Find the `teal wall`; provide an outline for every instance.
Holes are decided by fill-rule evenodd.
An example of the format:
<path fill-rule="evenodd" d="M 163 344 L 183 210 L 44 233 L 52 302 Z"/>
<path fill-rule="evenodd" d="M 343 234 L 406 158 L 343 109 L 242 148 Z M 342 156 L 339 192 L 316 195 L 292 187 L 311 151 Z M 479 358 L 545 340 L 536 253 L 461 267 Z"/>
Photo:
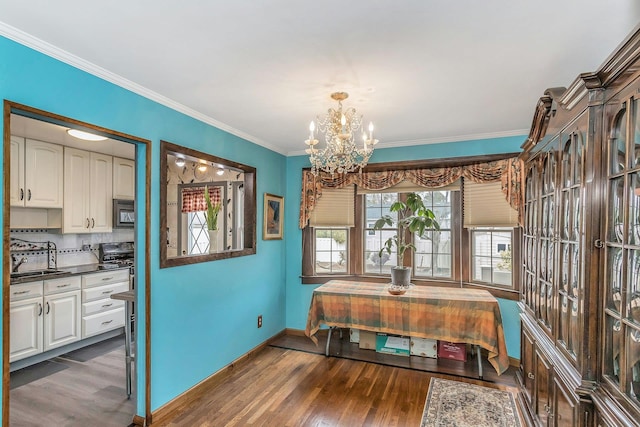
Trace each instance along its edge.
<path fill-rule="evenodd" d="M 144 182 L 144 146 L 138 146 L 138 201 L 144 200 L 144 186 L 151 186 L 151 218 L 147 225 L 140 209 L 137 233 L 139 259 L 147 250 L 150 254 L 152 356 L 151 387 L 152 399 L 151 410 L 155 410 L 285 328 L 304 329 L 311 293 L 315 286 L 301 284 L 301 231 L 297 228 L 300 202 L 301 169 L 309 164 L 304 156 L 288 158 L 203 123 L 5 38 L 0 37 L 0 98 L 5 99 L 146 139 L 151 141 L 151 182 Z M 252 166 L 257 167 L 257 254 L 251 256 L 165 269 L 159 269 L 159 143 L 161 139 Z M 524 137 L 514 137 L 376 150 L 372 162 L 465 156 L 518 151 Z M 285 195 L 285 223 L 284 240 L 262 241 L 262 202 L 264 193 Z M 501 300 L 509 356 L 519 357 L 519 324 L 515 303 Z M 137 271 L 139 310 L 143 310 L 143 269 L 139 263 Z M 137 387 L 138 415 L 144 415 L 144 387 Z M 145 225 L 151 229 L 151 247 L 143 247 Z M 255 325 L 258 313 L 264 316 L 264 326 L 258 330 Z M 137 384 L 144 384 L 144 371 L 137 371 Z M 138 326 L 143 330 L 143 312 L 139 311 Z M 138 361 L 144 360 L 143 348 L 138 350 Z"/>
<path fill-rule="evenodd" d="M 302 168 L 310 166 L 307 156 L 287 157 L 287 175 L 286 198 L 290 201 L 286 210 L 285 233 L 287 242 L 286 251 L 286 323 L 288 328 L 305 330 L 308 311 L 312 292 L 318 285 L 302 285 L 300 277 L 302 273 L 302 234 L 298 227 L 302 172 Z M 517 152 L 527 136 L 522 136 L 468 141 L 382 149 L 375 150 L 370 163 L 393 161 L 406 161 L 422 159 L 432 159 Z M 512 301 L 499 299 L 505 332 L 505 338 L 509 356 L 519 359 L 520 351 L 520 321 L 516 304 Z"/>
<path fill-rule="evenodd" d="M 285 157 L 189 117 L 0 36 L 0 98 L 16 102 L 103 127 L 150 140 L 152 157 L 150 182 L 144 182 L 144 151 L 139 149 L 142 169 L 138 171 L 138 201 L 144 200 L 144 186 L 151 186 L 151 219 L 149 224 L 138 222 L 137 239 L 139 256 L 148 250 L 150 254 L 152 357 L 151 387 L 153 411 L 285 328 L 285 240 L 262 241 L 262 201 L 264 193 L 285 194 Z M 161 139 L 252 166 L 257 167 L 257 254 L 251 256 L 165 269 L 159 269 L 159 143 Z M 137 387 L 138 415 L 144 415 L 144 386 Z M 142 302 L 143 267 L 137 270 L 138 299 Z M 143 248 L 145 224 L 151 229 L 151 248 Z M 264 315 L 264 326 L 260 329 L 255 328 L 258 314 Z M 144 373 L 140 369 L 137 376 L 138 384 L 144 384 Z M 144 317 L 140 312 L 139 326 L 142 331 Z M 143 361 L 144 353 L 138 352 L 139 362 Z"/>

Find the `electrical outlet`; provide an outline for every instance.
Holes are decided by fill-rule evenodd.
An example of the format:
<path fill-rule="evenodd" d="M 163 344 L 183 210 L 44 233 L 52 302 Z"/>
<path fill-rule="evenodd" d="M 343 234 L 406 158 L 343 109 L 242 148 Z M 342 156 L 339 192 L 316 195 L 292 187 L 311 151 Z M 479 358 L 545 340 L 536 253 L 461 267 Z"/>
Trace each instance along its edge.
<path fill-rule="evenodd" d="M 82 251 L 89 251 L 90 249 L 90 245 L 88 244 L 83 244 L 81 248 Z"/>
<path fill-rule="evenodd" d="M 262 315 L 258 315 L 257 320 L 257 327 L 260 328 L 262 327 Z"/>

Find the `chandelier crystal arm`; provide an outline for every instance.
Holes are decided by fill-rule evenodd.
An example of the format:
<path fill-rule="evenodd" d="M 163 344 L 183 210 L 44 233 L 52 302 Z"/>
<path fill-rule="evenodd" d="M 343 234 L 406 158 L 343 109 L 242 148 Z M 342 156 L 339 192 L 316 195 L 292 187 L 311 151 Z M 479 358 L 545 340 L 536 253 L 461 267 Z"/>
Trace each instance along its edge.
<path fill-rule="evenodd" d="M 330 173 L 347 173 L 362 169 L 367 163 L 373 151 L 373 147 L 378 141 L 373 138 L 373 123 L 369 124 L 369 135 L 367 136 L 363 129 L 363 141 L 360 148 L 355 141 L 355 135 L 362 126 L 362 115 L 358 115 L 354 107 L 350 107 L 343 110 L 342 101 L 348 98 L 348 94 L 344 92 L 336 92 L 330 96 L 338 102 L 338 109 L 329 108 L 326 115 L 323 119 L 317 118 L 317 131 L 323 134 L 326 142 L 326 147 L 322 149 L 316 148 L 318 141 L 315 137 L 316 124 L 312 121 L 309 127 L 310 132 L 309 139 L 304 142 L 310 147 L 305 150 L 309 155 L 312 167 L 312 174 L 317 175 L 321 170 Z"/>

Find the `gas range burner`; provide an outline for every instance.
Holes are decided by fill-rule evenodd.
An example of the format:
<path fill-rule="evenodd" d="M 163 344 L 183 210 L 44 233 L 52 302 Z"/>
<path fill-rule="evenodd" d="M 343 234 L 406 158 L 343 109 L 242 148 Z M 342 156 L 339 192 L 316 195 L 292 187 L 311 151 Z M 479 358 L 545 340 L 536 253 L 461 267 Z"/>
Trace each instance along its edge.
<path fill-rule="evenodd" d="M 114 243 L 103 243 L 99 244 L 99 268 L 102 269 L 123 268 L 128 267 L 133 268 L 134 264 L 134 247 L 133 242 L 116 242 Z"/>

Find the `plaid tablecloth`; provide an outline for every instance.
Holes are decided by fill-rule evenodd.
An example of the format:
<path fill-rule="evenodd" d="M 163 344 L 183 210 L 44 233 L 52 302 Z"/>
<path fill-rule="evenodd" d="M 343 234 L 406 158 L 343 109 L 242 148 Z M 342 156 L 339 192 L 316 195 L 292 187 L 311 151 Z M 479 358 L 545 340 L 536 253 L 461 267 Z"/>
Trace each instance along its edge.
<path fill-rule="evenodd" d="M 317 343 L 315 335 L 321 325 L 360 329 L 377 332 L 466 343 L 480 346 L 488 351 L 488 360 L 500 375 L 509 367 L 500 309 L 497 301 L 488 291 L 467 289 L 421 286 L 413 286 L 405 295 L 395 296 L 388 293 L 386 284 L 332 280 L 314 290 L 310 306 L 305 334 Z"/>

